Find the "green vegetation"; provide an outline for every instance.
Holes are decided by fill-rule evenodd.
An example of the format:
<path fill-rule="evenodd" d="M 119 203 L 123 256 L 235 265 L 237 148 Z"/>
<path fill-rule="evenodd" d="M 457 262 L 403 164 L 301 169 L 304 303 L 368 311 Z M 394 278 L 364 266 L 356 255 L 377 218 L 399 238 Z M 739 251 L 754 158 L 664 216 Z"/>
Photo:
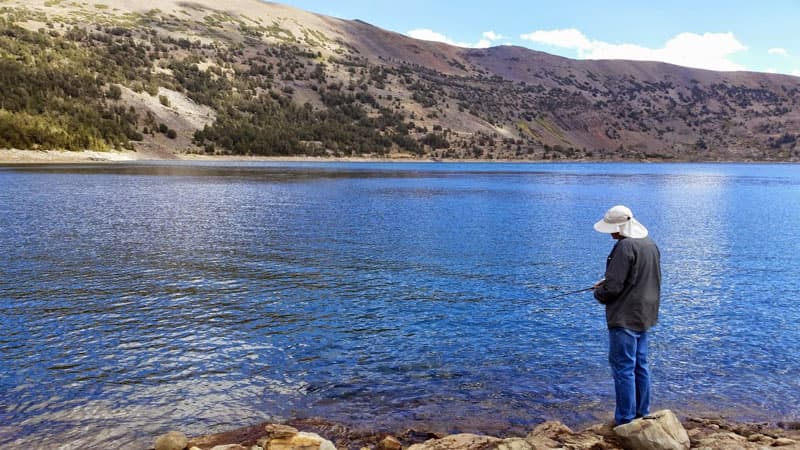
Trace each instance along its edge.
<path fill-rule="evenodd" d="M 96 56 L 65 39 L 56 38 L 42 32 L 31 32 L 0 18 L 0 92 L 4 92 L 0 100 L 0 140 L 0 146 L 16 148 L 56 148 L 72 150 L 89 149 L 103 150 L 114 147 L 130 147 L 129 141 L 141 139 L 141 134 L 136 131 L 137 114 L 109 100 L 104 89 L 104 79 L 87 70 L 87 66 L 97 65 Z M 57 56 L 51 51 L 53 47 L 60 50 Z"/>

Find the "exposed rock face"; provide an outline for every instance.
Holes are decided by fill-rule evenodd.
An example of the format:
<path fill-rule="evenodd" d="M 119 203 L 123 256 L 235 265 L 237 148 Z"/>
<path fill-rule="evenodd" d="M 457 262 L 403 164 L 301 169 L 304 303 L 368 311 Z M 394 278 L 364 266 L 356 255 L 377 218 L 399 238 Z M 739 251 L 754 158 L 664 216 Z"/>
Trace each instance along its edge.
<path fill-rule="evenodd" d="M 688 450 L 690 446 L 690 440 L 688 434 L 675 415 L 670 410 L 661 410 L 648 417 L 635 420 L 627 424 L 614 428 L 615 434 L 621 438 L 626 449 L 635 450 Z"/>

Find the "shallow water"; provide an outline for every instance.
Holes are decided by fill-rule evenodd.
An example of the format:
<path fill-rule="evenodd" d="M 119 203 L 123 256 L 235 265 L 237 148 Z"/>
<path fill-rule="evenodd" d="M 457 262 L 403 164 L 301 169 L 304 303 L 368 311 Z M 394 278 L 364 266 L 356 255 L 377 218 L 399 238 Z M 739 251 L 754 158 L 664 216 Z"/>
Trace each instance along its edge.
<path fill-rule="evenodd" d="M 14 166 L 0 171 L 0 447 L 73 448 L 144 448 L 168 428 L 197 435 L 261 421 L 313 416 L 369 428 L 523 433 L 541 420 L 553 418 L 576 424 L 610 417 L 613 388 L 605 359 L 606 334 L 602 308 L 586 294 L 547 300 L 549 296 L 585 287 L 600 278 L 613 241 L 590 227 L 608 207 L 620 203 L 630 206 L 661 248 L 664 279 L 661 322 L 651 333 L 655 405 L 690 413 L 716 410 L 743 420 L 797 419 L 800 414 L 800 311 L 796 300 L 800 286 L 800 167 L 793 165 L 661 164 L 138 163 L 94 166 Z"/>

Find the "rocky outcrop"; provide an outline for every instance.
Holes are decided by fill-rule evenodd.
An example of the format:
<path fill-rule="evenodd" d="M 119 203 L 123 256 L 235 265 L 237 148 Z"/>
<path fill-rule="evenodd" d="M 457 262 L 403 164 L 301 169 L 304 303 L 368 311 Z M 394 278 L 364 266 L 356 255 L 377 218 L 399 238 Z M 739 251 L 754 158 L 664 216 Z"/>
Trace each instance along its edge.
<path fill-rule="evenodd" d="M 616 428 L 611 424 L 598 424 L 576 432 L 558 421 L 548 421 L 540 424 L 523 437 L 498 437 L 464 433 L 445 436 L 409 429 L 395 435 L 353 430 L 340 424 L 334 424 L 317 419 L 292 421 L 292 425 L 264 423 L 213 435 L 181 440 L 182 434 L 173 431 L 156 439 L 156 450 L 424 450 L 652 450 L 671 449 L 680 450 L 692 449 L 705 450 L 760 450 L 775 449 L 800 450 L 800 427 L 736 423 L 716 418 L 688 418 L 681 423 L 671 411 L 659 411 L 651 416 Z"/>

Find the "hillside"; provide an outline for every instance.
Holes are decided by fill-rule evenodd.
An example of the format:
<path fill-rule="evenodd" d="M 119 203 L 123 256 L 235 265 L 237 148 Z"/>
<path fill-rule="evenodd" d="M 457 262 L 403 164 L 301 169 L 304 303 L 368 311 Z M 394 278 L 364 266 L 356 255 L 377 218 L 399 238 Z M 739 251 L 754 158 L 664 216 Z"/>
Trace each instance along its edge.
<path fill-rule="evenodd" d="M 230 0 L 220 4 L 208 0 L 139 2 L 130 0 L 0 0 L 0 148 L 91 150 L 128 148 L 168 155 L 177 152 L 250 155 L 403 156 L 453 158 L 797 161 L 800 157 L 800 78 L 762 73 L 705 71 L 660 63 L 620 61 L 577 61 L 511 46 L 474 50 L 417 40 L 358 21 L 341 20 L 257 0 Z"/>

